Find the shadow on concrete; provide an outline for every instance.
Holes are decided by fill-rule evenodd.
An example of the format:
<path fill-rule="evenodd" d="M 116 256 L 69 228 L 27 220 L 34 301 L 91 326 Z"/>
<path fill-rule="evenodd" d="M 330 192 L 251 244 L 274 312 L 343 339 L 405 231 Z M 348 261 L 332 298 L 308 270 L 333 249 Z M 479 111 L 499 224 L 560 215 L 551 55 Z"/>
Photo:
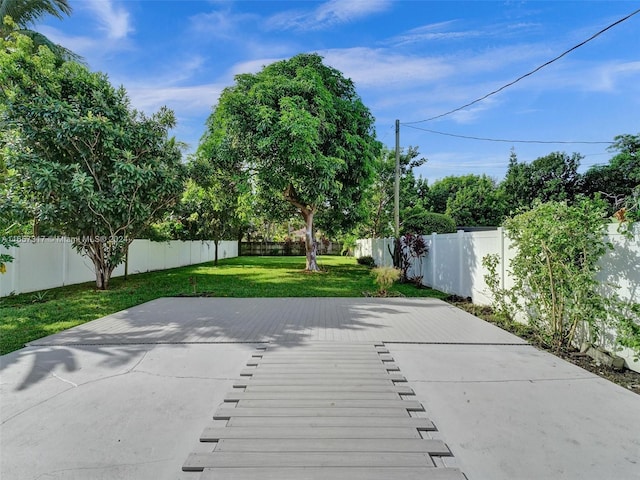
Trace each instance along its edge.
<path fill-rule="evenodd" d="M 287 348 L 316 340 L 317 330 L 325 328 L 335 331 L 359 332 L 384 327 L 374 320 L 407 313 L 406 307 L 431 306 L 426 302 L 392 299 L 393 304 L 386 304 L 386 299 L 302 298 L 163 298 L 146 303 L 32 342 L 25 348 L 0 357 L 0 370 L 25 362 L 32 362 L 29 371 L 15 390 L 24 390 L 59 372 L 76 372 L 79 368 L 76 358 L 77 352 L 90 347 L 91 352 L 105 357 L 101 365 L 116 369 L 134 361 L 148 350 L 150 345 L 162 344 L 183 345 L 206 343 L 267 343 Z M 359 341 L 357 333 L 355 341 Z"/>

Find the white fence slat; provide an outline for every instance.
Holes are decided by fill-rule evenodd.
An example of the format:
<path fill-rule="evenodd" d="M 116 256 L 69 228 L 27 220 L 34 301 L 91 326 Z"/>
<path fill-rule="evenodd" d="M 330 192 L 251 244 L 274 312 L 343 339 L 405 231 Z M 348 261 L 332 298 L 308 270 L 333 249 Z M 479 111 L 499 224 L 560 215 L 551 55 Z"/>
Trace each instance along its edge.
<path fill-rule="evenodd" d="M 490 305 L 492 300 L 484 279 L 486 272 L 482 264 L 482 258 L 489 254 L 498 254 L 500 261 L 497 271 L 503 288 L 512 288 L 515 280 L 509 275 L 509 265 L 516 252 L 502 227 L 492 231 L 468 232 L 459 231 L 451 234 L 432 234 L 424 237 L 429 246 L 429 253 L 422 263 L 422 269 L 411 267 L 410 273 L 414 272 L 423 277 L 423 284 L 446 293 L 471 298 L 474 304 Z M 601 270 L 597 276 L 604 284 L 615 284 L 621 287 L 615 291 L 623 299 L 640 303 L 640 221 L 634 225 L 633 234 L 631 238 L 618 232 L 618 224 L 608 224 L 607 229 L 607 238 L 614 246 L 614 250 L 606 253 L 600 261 Z M 356 257 L 371 255 L 377 265 L 392 265 L 392 259 L 386 247 L 389 243 L 393 250 L 393 239 L 359 239 L 355 251 Z M 631 350 L 625 349 L 616 353 L 627 360 L 627 366 L 640 372 L 640 362 L 632 362 Z"/>
<path fill-rule="evenodd" d="M 7 253 L 15 257 L 12 262 L 6 264 L 7 272 L 0 275 L 0 297 L 21 293 L 26 293 L 96 280 L 90 258 L 80 255 L 73 247 L 68 238 L 41 238 L 34 242 L 26 241 L 7 250 L 0 247 L 0 253 Z M 212 261 L 215 255 L 214 241 L 188 241 L 154 242 L 144 239 L 136 239 L 131 244 L 129 250 L 128 273 L 133 274 L 166 269 Z M 237 257 L 237 241 L 220 241 L 219 246 L 219 259 Z M 113 277 L 124 275 L 124 263 L 114 270 Z"/>

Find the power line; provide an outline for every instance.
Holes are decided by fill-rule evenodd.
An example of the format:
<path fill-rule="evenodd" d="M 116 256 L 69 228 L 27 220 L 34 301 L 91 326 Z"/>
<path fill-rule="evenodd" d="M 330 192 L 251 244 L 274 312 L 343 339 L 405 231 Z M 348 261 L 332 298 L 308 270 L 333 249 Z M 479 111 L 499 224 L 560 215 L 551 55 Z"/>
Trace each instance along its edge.
<path fill-rule="evenodd" d="M 557 141 L 535 140 L 516 140 L 500 139 L 471 136 L 454 134 L 417 127 L 413 125 L 405 123 L 402 123 L 403 126 L 430 133 L 459 138 L 484 141 L 510 143 L 544 144 L 605 144 L 610 145 L 614 143 L 610 141 Z"/>
<path fill-rule="evenodd" d="M 390 132 L 395 128 L 395 125 L 393 123 L 385 132 L 383 136 L 379 141 L 383 143 L 385 139 L 389 136 Z"/>
<path fill-rule="evenodd" d="M 496 94 L 522 80 L 527 77 L 532 75 L 547 66 L 551 64 L 573 51 L 577 49 L 596 38 L 613 27 L 627 20 L 640 12 L 640 8 L 626 16 L 611 24 L 580 43 L 567 50 L 561 54 L 539 66 L 533 70 L 525 74 L 495 90 L 473 101 L 454 109 L 439 115 L 434 116 L 423 120 L 402 123 L 404 125 L 428 122 L 451 114 L 457 112 L 482 101 L 491 96 Z"/>

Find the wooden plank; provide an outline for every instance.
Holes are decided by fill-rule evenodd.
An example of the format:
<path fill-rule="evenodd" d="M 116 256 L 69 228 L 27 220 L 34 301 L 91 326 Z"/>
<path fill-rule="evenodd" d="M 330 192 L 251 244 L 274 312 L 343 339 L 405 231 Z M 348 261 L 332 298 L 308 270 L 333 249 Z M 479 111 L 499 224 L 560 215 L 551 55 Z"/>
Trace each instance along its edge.
<path fill-rule="evenodd" d="M 418 453 L 398 453 L 378 452 L 374 453 L 362 452 L 333 452 L 329 453 L 315 452 L 298 452 L 294 455 L 286 452 L 215 452 L 209 453 L 191 453 L 183 467 L 183 471 L 201 471 L 205 468 L 222 467 L 232 468 L 249 467 L 260 467 L 264 468 L 275 467 L 281 468 L 298 467 L 312 468 L 317 467 L 366 467 L 370 468 L 383 467 L 436 467 L 428 454 Z"/>
<path fill-rule="evenodd" d="M 214 452 L 346 452 L 428 453 L 433 456 L 450 456 L 451 452 L 441 440 L 370 438 L 351 439 L 319 438 L 308 438 L 286 439 L 260 438 L 262 439 L 220 439 Z"/>
<path fill-rule="evenodd" d="M 353 350 L 341 350 L 337 349 L 329 350 L 316 350 L 310 349 L 308 350 L 286 351 L 278 351 L 274 352 L 268 351 L 261 354 L 263 358 L 270 357 L 286 358 L 311 357 L 317 356 L 328 357 L 338 356 L 351 357 L 376 357 L 379 355 L 387 355 L 387 352 L 382 352 L 371 349 Z"/>
<path fill-rule="evenodd" d="M 244 392 L 230 393 L 225 396 L 224 402 L 236 402 L 240 400 L 282 400 L 305 399 L 330 400 L 402 400 L 397 392 L 355 392 L 351 391 L 335 392 L 309 392 L 305 391 L 291 392 L 280 392 L 276 391 L 268 392 Z"/>
<path fill-rule="evenodd" d="M 249 381 L 247 384 L 243 385 L 244 389 L 237 388 L 236 391 L 253 392 L 280 392 L 284 393 L 307 392 L 393 392 L 405 395 L 415 395 L 415 392 L 405 383 L 393 384 L 385 383 L 381 385 L 370 384 L 368 385 L 353 385 L 349 384 L 341 385 L 332 384 L 316 385 L 298 385 L 300 384 L 275 386 L 271 385 L 248 385 Z"/>
<path fill-rule="evenodd" d="M 379 359 L 344 359 L 346 358 L 332 359 L 307 358 L 307 359 L 288 360 L 286 359 L 257 359 L 249 360 L 246 364 L 247 366 L 284 365 L 325 366 L 368 366 L 383 366 L 387 363 L 392 363 L 393 359 L 386 361 Z"/>
<path fill-rule="evenodd" d="M 242 467 L 238 468 L 205 468 L 198 480 L 325 480 L 329 479 L 334 480 L 467 480 L 459 469 L 450 468 L 416 467 L 379 467 L 375 469 L 363 467 L 352 468 L 325 467 L 303 468 L 264 468 L 260 467 L 252 468 Z"/>
<path fill-rule="evenodd" d="M 380 348 L 386 348 L 383 343 L 366 342 L 356 342 L 348 343 L 350 342 L 338 343 L 330 342 L 306 343 L 298 345 L 268 346 L 267 351 L 283 352 L 305 350 L 314 350 L 318 349 L 323 350 L 342 350 L 346 349 L 351 350 L 370 350 Z"/>
<path fill-rule="evenodd" d="M 332 372 L 337 369 L 342 370 L 348 369 L 352 371 L 365 372 L 377 372 L 398 371 L 399 367 L 394 364 L 385 364 L 381 362 L 374 365 L 364 365 L 366 364 L 355 365 L 347 363 L 345 364 L 336 364 L 300 365 L 296 364 L 292 365 L 284 364 L 270 364 L 258 365 L 254 368 L 244 369 L 249 372 L 262 371 L 290 373 L 301 372 Z"/>
<path fill-rule="evenodd" d="M 357 351 L 341 350 L 305 350 L 282 352 L 268 352 L 262 353 L 262 358 L 291 358 L 314 357 L 332 358 L 333 357 L 348 357 L 355 358 L 357 357 L 376 358 L 380 355 L 385 355 L 388 353 L 381 353 L 371 349 L 366 350 Z"/>
<path fill-rule="evenodd" d="M 352 427 L 377 429 L 387 427 L 407 427 L 422 431 L 432 431 L 436 430 L 434 424 L 427 418 L 420 418 L 407 416 L 399 417 L 319 417 L 292 416 L 288 417 L 233 417 L 228 420 L 227 427 L 294 427 L 298 428 L 305 427 L 341 427 L 345 428 Z"/>
<path fill-rule="evenodd" d="M 357 374 L 368 375 L 387 375 L 390 371 L 382 367 L 370 368 L 352 368 L 346 367 L 342 368 L 328 367 L 318 368 L 320 367 L 307 368 L 300 366 L 288 368 L 270 368 L 263 366 L 259 366 L 256 368 L 251 368 L 243 369 L 240 374 L 242 376 L 253 376 L 257 374 L 265 374 L 285 376 L 292 374 L 303 375 L 325 375 L 340 374 L 344 375 L 348 374 L 353 375 Z M 395 375 L 398 371 L 393 371 Z"/>
<path fill-rule="evenodd" d="M 390 354 L 388 350 L 385 351 L 369 349 L 365 350 L 335 350 L 307 350 L 285 351 L 271 351 L 261 352 L 251 355 L 255 358 L 265 358 L 269 357 L 280 358 L 292 358 L 308 356 L 312 357 L 316 356 L 323 357 L 344 356 L 355 357 L 359 356 L 368 357 L 376 357 L 380 355 L 388 355 Z"/>
<path fill-rule="evenodd" d="M 380 379 L 376 378 L 368 379 L 346 378 L 321 378 L 315 377 L 311 378 L 309 376 L 301 378 L 266 378 L 258 379 L 248 378 L 234 382 L 233 386 L 237 388 L 253 386 L 316 386 L 321 387 L 344 386 L 350 386 L 354 388 L 362 386 L 393 386 L 394 384 L 391 379 Z"/>
<path fill-rule="evenodd" d="M 410 415 L 407 410 L 402 408 L 314 408 L 296 409 L 293 412 L 291 408 L 233 408 L 221 407 L 214 413 L 213 420 L 220 420 L 228 419 L 232 417 L 286 417 L 290 416 L 311 417 L 406 417 Z"/>
<path fill-rule="evenodd" d="M 390 380 L 396 382 L 406 382 L 406 378 L 400 374 L 392 374 L 387 372 L 379 373 L 361 373 L 346 371 L 336 371 L 332 373 L 313 374 L 309 373 L 296 373 L 284 374 L 276 372 L 263 372 L 257 371 L 250 376 L 250 380 L 273 380 L 278 381 L 284 379 L 307 379 L 316 380 L 353 379 L 357 381 L 368 380 Z"/>
<path fill-rule="evenodd" d="M 389 439 L 420 439 L 419 429 L 412 427 L 362 427 L 340 426 L 298 426 L 294 428 L 290 426 L 252 426 L 246 427 L 229 426 L 225 427 L 206 427 L 200 437 L 200 442 L 214 442 L 224 439 L 299 439 L 303 438 L 310 439 L 361 439 L 365 438 L 374 439 L 378 438 Z"/>
<path fill-rule="evenodd" d="M 369 400 L 365 399 L 351 400 L 321 399 L 291 399 L 281 400 L 243 399 L 238 401 L 237 408 L 287 408 L 291 409 L 306 408 L 403 408 L 409 411 L 425 411 L 420 402 L 403 400 L 399 399 L 395 400 Z"/>
<path fill-rule="evenodd" d="M 252 358 L 257 359 L 264 358 L 281 359 L 304 358 L 308 357 L 313 358 L 321 358 L 325 359 L 336 358 L 378 358 L 383 355 L 390 355 L 389 350 L 379 351 L 373 351 L 350 352 L 348 351 L 307 351 L 285 352 L 264 352 L 253 354 Z"/>
<path fill-rule="evenodd" d="M 274 349 L 272 348 L 265 351 L 266 354 L 288 354 L 303 353 L 326 352 L 362 353 L 376 352 L 387 347 L 376 347 L 369 345 L 354 346 L 334 344 L 335 345 L 327 345 L 314 347 L 305 345 L 299 348 L 293 348 L 289 349 L 283 348 Z"/>

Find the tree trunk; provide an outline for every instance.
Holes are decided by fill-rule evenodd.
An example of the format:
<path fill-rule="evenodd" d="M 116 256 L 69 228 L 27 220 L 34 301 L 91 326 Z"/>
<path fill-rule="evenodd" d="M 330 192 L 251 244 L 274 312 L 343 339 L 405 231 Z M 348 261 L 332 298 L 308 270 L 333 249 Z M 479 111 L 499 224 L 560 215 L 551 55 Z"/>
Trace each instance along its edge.
<path fill-rule="evenodd" d="M 100 246 L 93 246 L 93 245 L 86 250 L 94 265 L 94 269 L 96 280 L 96 288 L 99 290 L 106 290 L 108 289 L 111 272 L 103 255 L 100 255 Z"/>
<path fill-rule="evenodd" d="M 115 268 L 122 260 L 113 263 L 113 251 L 114 247 L 107 244 L 99 237 L 93 234 L 87 236 L 83 243 L 76 246 L 82 254 L 83 251 L 91 260 L 94 266 L 94 271 L 96 279 L 96 288 L 100 290 L 108 290 L 110 279 Z M 128 249 L 130 241 L 125 244 L 122 244 L 115 247 L 119 254 L 118 258 L 123 258 L 125 249 Z"/>
<path fill-rule="evenodd" d="M 306 271 L 320 271 L 317 262 L 317 244 L 315 240 L 313 226 L 314 212 L 311 210 L 302 210 L 302 214 L 306 224 L 305 240 L 306 254 Z"/>
<path fill-rule="evenodd" d="M 215 249 L 214 258 L 214 266 L 218 266 L 218 256 L 219 244 L 220 240 L 218 239 L 214 239 L 214 245 Z"/>
<path fill-rule="evenodd" d="M 320 271 L 317 262 L 317 245 L 315 239 L 313 225 L 314 216 L 316 209 L 314 206 L 306 205 L 301 201 L 297 197 L 295 190 L 290 184 L 284 192 L 284 198 L 290 203 L 298 209 L 305 221 L 306 226 L 305 239 L 306 261 L 306 271 L 315 272 Z"/>
<path fill-rule="evenodd" d="M 394 247 L 393 252 L 388 244 L 387 247 L 392 259 L 394 269 L 395 268 L 402 269 L 401 260 L 401 243 L 400 238 L 394 238 Z"/>
<path fill-rule="evenodd" d="M 237 240 L 237 255 L 240 256 L 242 255 L 242 239 L 244 235 L 244 233 L 240 230 L 239 229 Z"/>

